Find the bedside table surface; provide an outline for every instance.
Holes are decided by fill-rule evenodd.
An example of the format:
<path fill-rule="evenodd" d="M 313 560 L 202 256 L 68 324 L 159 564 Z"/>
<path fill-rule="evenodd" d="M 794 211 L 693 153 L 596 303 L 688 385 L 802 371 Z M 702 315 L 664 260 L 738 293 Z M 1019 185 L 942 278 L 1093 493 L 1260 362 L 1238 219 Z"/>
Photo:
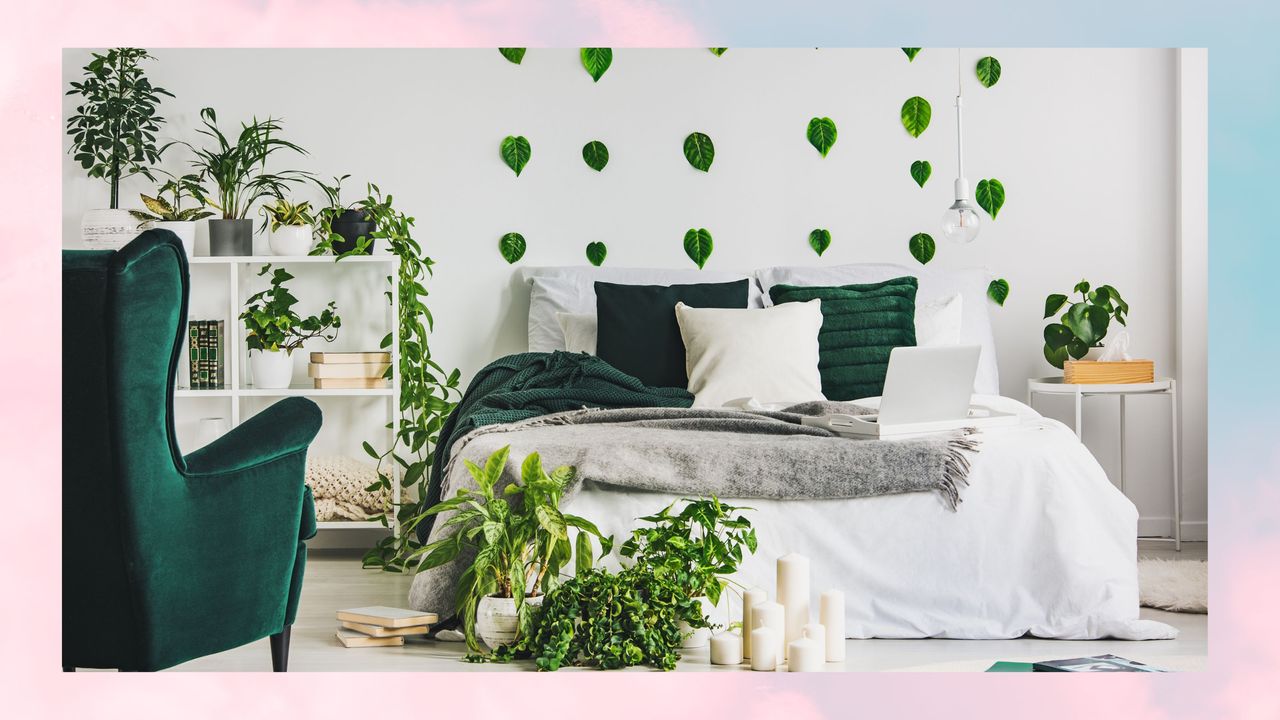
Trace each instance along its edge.
<path fill-rule="evenodd" d="M 1163 377 L 1157 378 L 1151 383 L 1095 384 L 1065 384 L 1061 376 L 1047 377 L 1028 379 L 1028 390 L 1037 393 L 1060 394 L 1075 394 L 1078 387 L 1081 394 L 1134 394 L 1164 392 L 1170 389 L 1172 382 L 1171 378 Z"/>

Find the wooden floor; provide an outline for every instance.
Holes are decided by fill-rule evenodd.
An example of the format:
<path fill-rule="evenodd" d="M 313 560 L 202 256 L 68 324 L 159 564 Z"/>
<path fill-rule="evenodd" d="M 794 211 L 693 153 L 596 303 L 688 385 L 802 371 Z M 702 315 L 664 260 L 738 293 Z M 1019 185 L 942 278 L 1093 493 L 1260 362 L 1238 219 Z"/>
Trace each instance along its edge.
<path fill-rule="evenodd" d="M 346 649 L 334 638 L 336 609 L 367 605 L 405 606 L 412 577 L 360 570 L 358 553 L 339 550 L 314 550 L 310 553 L 298 617 L 292 633 L 290 671 L 528 671 L 531 665 L 474 665 L 459 660 L 466 653 L 463 644 L 425 640 L 408 642 L 404 647 Z M 1142 617 L 1167 623 L 1181 630 L 1179 639 L 1168 641 L 1059 641 L 1024 638 L 1012 640 L 849 640 L 845 663 L 826 665 L 827 671 L 982 671 L 996 660 L 1029 661 L 1112 653 L 1173 670 L 1204 670 L 1207 658 L 1207 616 L 1161 612 L 1143 608 Z M 270 654 L 266 639 L 250 645 L 196 660 L 173 669 L 181 671 L 270 671 Z M 1183 551 L 1175 554 L 1170 543 L 1140 542 L 1141 557 L 1206 559 L 1206 543 L 1183 543 Z M 737 672 L 747 667 L 711 666 L 704 650 L 686 651 L 677 671 Z"/>

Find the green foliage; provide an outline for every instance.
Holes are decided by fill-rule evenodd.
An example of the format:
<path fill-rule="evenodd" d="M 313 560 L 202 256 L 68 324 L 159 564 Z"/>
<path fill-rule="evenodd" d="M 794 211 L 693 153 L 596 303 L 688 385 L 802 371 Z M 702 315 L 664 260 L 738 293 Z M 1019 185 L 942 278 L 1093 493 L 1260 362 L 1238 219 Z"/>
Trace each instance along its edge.
<path fill-rule="evenodd" d="M 911 63 L 921 50 L 923 48 L 901 48 L 908 58 Z"/>
<path fill-rule="evenodd" d="M 992 280 L 989 285 L 987 292 L 989 298 L 997 304 L 1003 307 L 1010 291 L 1010 287 L 1007 280 L 1001 278 Z"/>
<path fill-rule="evenodd" d="M 707 229 L 691 229 L 686 232 L 683 243 L 685 251 L 689 258 L 697 264 L 698 268 L 702 269 L 713 251 L 713 238 Z"/>
<path fill-rule="evenodd" d="M 915 96 L 905 101 L 901 109 L 901 121 L 906 131 L 914 137 L 919 137 L 929 126 L 931 118 L 931 106 L 928 101 L 921 97 Z"/>
<path fill-rule="evenodd" d="M 498 49 L 502 56 L 510 62 L 519 65 L 521 62 L 526 52 L 526 48 L 500 48 Z"/>
<path fill-rule="evenodd" d="M 918 233 L 910 238 L 909 243 L 909 250 L 912 256 L 922 264 L 927 264 L 934 256 L 936 249 L 936 245 L 933 239 L 929 234 L 923 233 Z"/>
<path fill-rule="evenodd" d="M 593 140 L 584 145 L 582 152 L 582 156 L 585 163 L 594 170 L 598 172 L 603 170 L 609 161 L 609 152 L 605 144 L 599 141 Z"/>
<path fill-rule="evenodd" d="M 809 243 L 812 249 L 821 257 L 827 248 L 828 249 L 831 243 L 831 233 L 825 229 L 813 229 L 809 235 Z"/>
<path fill-rule="evenodd" d="M 722 56 L 729 48 L 725 47 L 713 47 L 708 49 L 709 51 L 718 57 Z"/>
<path fill-rule="evenodd" d="M 931 163 L 925 160 L 919 160 L 913 162 L 910 169 L 910 174 L 913 180 L 922 188 L 931 176 Z"/>
<path fill-rule="evenodd" d="M 693 132 L 686 137 L 683 146 L 684 155 L 691 166 L 704 172 L 708 171 L 714 160 L 715 148 L 710 137 L 700 132 Z"/>
<path fill-rule="evenodd" d="M 130 215 L 140 221 L 140 225 L 150 222 L 183 222 L 194 221 L 210 217 L 213 213 L 205 210 L 205 191 L 201 184 L 199 175 L 188 174 L 180 177 L 171 177 L 158 190 L 154 197 L 143 194 L 139 196 L 149 212 L 129 210 Z M 197 207 L 182 208 L 183 197 L 191 197 L 199 203 Z"/>
<path fill-rule="evenodd" d="M 1079 359 L 1085 356 L 1092 347 L 1098 346 L 1106 336 L 1112 317 L 1124 326 L 1130 308 L 1115 288 L 1109 285 L 1102 285 L 1092 289 L 1089 282 L 1082 280 L 1072 291 L 1081 295 L 1080 301 L 1072 303 L 1066 294 L 1051 294 L 1046 298 L 1044 318 L 1048 319 L 1066 307 L 1058 321 L 1047 325 L 1044 330 L 1044 354 L 1048 362 L 1061 370 L 1067 357 Z"/>
<path fill-rule="evenodd" d="M 154 182 L 150 167 L 159 162 L 164 147 L 156 148 L 156 134 L 166 121 L 156 113 L 162 96 L 174 97 L 168 90 L 152 85 L 141 68 L 142 61 L 155 59 L 144 50 L 137 48 L 112 48 L 105 54 L 93 53 L 90 63 L 84 66 L 82 80 L 71 82 L 67 96 L 78 95 L 80 99 L 73 115 L 67 120 L 66 129 L 72 141 L 69 152 L 89 177 L 108 180 L 110 187 L 110 209 L 118 208 L 119 183 L 122 179 L 139 174 Z"/>
<path fill-rule="evenodd" d="M 593 266 L 601 266 L 605 260 L 607 255 L 607 248 L 604 242 L 591 242 L 586 247 L 586 257 Z"/>
<path fill-rule="evenodd" d="M 975 191 L 975 198 L 979 206 L 995 220 L 1005 201 L 1005 189 L 1002 183 L 996 179 L 983 179 L 978 182 Z"/>
<path fill-rule="evenodd" d="M 978 60 L 976 67 L 976 74 L 980 82 L 984 87 L 989 88 L 993 86 L 999 81 L 1001 74 L 1001 66 L 999 62 L 995 57 L 987 56 Z"/>
<path fill-rule="evenodd" d="M 292 308 L 298 301 L 284 284 L 295 277 L 282 268 L 276 268 L 273 273 L 271 264 L 266 264 L 257 272 L 258 277 L 270 273 L 269 288 L 249 296 L 244 310 L 238 318 L 243 321 L 246 332 L 246 344 L 249 350 L 293 352 L 307 340 L 318 337 L 330 342 L 335 339 L 342 321 L 336 312 L 336 305 L 332 300 L 318 316 L 300 317 Z"/>
<path fill-rule="evenodd" d="M 265 170 L 266 161 L 275 153 L 286 150 L 305 155 L 306 151 L 295 144 L 275 136 L 281 129 L 280 121 L 270 118 L 260 121 L 255 117 L 249 125 L 242 123 L 240 132 L 234 142 L 219 129 L 215 109 L 207 107 L 200 111 L 202 126 L 196 131 L 213 141 L 211 148 L 195 148 L 184 142 L 179 143 L 191 149 L 197 157 L 192 163 L 202 176 L 216 186 L 216 198 L 209 201 L 210 205 L 221 211 L 223 219 L 244 219 L 254 202 L 265 196 L 283 197 L 288 185 L 308 177 L 306 173 L 287 170 L 269 173 Z"/>
<path fill-rule="evenodd" d="M 268 225 L 273 232 L 284 226 L 312 226 L 316 223 L 315 215 L 308 200 L 297 203 L 278 197 L 271 203 L 261 206 L 260 212 L 264 217 L 264 227 Z"/>
<path fill-rule="evenodd" d="M 612 62 L 612 48 L 580 48 L 580 57 L 582 64 L 595 83 L 601 78 L 609 68 Z"/>
<path fill-rule="evenodd" d="M 526 242 L 524 238 L 521 234 L 514 232 L 510 232 L 503 235 L 499 241 L 499 249 L 501 254 L 508 263 L 513 264 L 521 259 L 525 253 L 526 249 Z"/>
<path fill-rule="evenodd" d="M 332 224 L 349 209 L 358 210 L 367 220 L 371 217 L 365 206 L 369 201 L 368 196 L 349 205 L 343 204 L 341 200 L 341 185 L 350 175 L 335 177 L 332 185 L 318 180 L 312 180 L 326 197 L 325 205 L 314 213 L 314 234 L 316 244 L 309 255 L 324 255 L 335 254 L 334 243 L 345 239 L 332 229 Z M 366 255 L 373 241 L 372 237 L 360 236 L 352 249 L 338 256 Z M 368 189 L 371 197 L 374 186 L 370 185 Z"/>
<path fill-rule="evenodd" d="M 523 136 L 506 136 L 500 146 L 500 153 L 503 160 L 515 173 L 518 177 L 531 158 L 531 146 L 528 140 Z"/>
<path fill-rule="evenodd" d="M 811 145 L 825 158 L 837 139 L 837 127 L 833 120 L 827 117 L 814 117 L 809 122 L 807 129 L 807 137 Z"/>

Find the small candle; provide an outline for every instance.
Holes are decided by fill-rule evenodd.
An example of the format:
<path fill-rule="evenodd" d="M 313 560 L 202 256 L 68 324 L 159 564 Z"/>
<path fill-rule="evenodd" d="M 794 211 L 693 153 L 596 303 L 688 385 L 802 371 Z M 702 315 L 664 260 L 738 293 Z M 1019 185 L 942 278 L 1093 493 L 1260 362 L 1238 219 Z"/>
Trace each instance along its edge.
<path fill-rule="evenodd" d="M 795 553 L 790 553 L 779 558 L 776 565 L 777 583 L 777 602 L 785 607 L 784 654 L 789 643 L 800 637 L 802 627 L 810 621 L 810 563 L 808 558 Z"/>
<path fill-rule="evenodd" d="M 801 638 L 789 643 L 787 667 L 789 672 L 821 672 L 823 661 L 823 656 L 816 642 L 809 634 L 810 624 L 801 629 Z"/>
<path fill-rule="evenodd" d="M 818 656 L 825 661 L 826 655 L 826 634 L 825 627 L 819 623 L 810 623 L 803 626 L 803 631 L 814 643 L 817 649 Z"/>
<path fill-rule="evenodd" d="M 767 592 L 761 588 L 751 588 L 744 592 L 743 597 L 742 635 L 743 655 L 746 659 L 751 657 L 751 632 L 755 626 L 752 620 L 752 606 L 767 601 Z"/>
<path fill-rule="evenodd" d="M 825 657 L 827 662 L 844 662 L 846 646 L 845 639 L 845 597 L 843 592 L 838 590 L 827 590 L 820 596 L 820 623 L 825 627 Z"/>
<path fill-rule="evenodd" d="M 765 602 L 754 605 L 752 614 L 753 622 L 759 628 L 762 624 L 771 631 L 772 649 L 775 658 L 775 662 L 780 664 L 785 661 L 785 622 L 783 606 L 775 602 Z M 753 637 L 752 657 L 761 650 L 756 645 Z"/>
<path fill-rule="evenodd" d="M 765 619 L 761 616 L 756 616 L 756 627 L 751 631 L 753 648 L 750 665 L 753 671 L 775 671 L 777 666 L 777 642 L 774 631 L 763 623 Z"/>
<path fill-rule="evenodd" d="M 742 663 L 743 659 L 742 649 L 743 645 L 741 637 L 734 633 L 725 631 L 714 635 L 710 641 L 710 662 L 715 665 L 736 665 Z"/>

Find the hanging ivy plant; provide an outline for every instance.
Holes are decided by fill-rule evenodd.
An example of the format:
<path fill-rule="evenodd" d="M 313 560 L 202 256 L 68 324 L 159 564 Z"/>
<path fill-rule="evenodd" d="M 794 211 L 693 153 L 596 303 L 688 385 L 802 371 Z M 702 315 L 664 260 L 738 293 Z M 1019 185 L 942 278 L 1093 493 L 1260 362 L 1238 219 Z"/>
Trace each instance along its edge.
<path fill-rule="evenodd" d="M 909 62 L 912 62 L 922 49 L 923 48 L 901 48 L 908 58 Z"/>
<path fill-rule="evenodd" d="M 585 163 L 594 170 L 598 172 L 604 169 L 609 161 L 609 151 L 603 142 L 593 140 L 584 145 L 582 152 L 582 156 Z"/>
<path fill-rule="evenodd" d="M 594 266 L 598 267 L 603 264 L 607 256 L 607 248 L 604 242 L 591 242 L 586 247 L 585 251 L 588 261 Z"/>
<path fill-rule="evenodd" d="M 581 63 L 596 83 L 610 67 L 612 60 L 612 48 L 580 48 Z"/>
<path fill-rule="evenodd" d="M 999 180 L 993 178 L 980 180 L 975 189 L 975 198 L 979 206 L 990 215 L 994 222 L 1005 201 L 1005 188 Z"/>
<path fill-rule="evenodd" d="M 814 251 L 821 257 L 827 248 L 828 249 L 831 243 L 831 233 L 826 229 L 813 229 L 809 235 L 809 244 Z"/>
<path fill-rule="evenodd" d="M 993 86 L 999 81 L 1001 74 L 1001 66 L 999 62 L 995 57 L 987 56 L 978 60 L 976 67 L 976 74 L 980 82 L 984 87 L 989 88 Z"/>
<path fill-rule="evenodd" d="M 712 48 L 708 48 L 710 52 L 719 57 L 723 55 L 728 49 L 727 47 L 721 47 L 717 48 L 713 46 Z"/>
<path fill-rule="evenodd" d="M 689 258 L 697 264 L 698 268 L 702 269 L 713 251 L 713 238 L 707 229 L 689 229 L 684 237 L 684 249 Z"/>
<path fill-rule="evenodd" d="M 500 54 L 511 63 L 519 65 L 521 63 L 526 51 L 526 48 L 499 48 Z"/>
<path fill-rule="evenodd" d="M 1009 283 L 1005 279 L 1001 278 L 990 281 L 987 293 L 991 300 L 997 304 L 1003 306 L 1008 296 L 1010 289 Z"/>
<path fill-rule="evenodd" d="M 923 265 L 928 263 L 934 256 L 936 249 L 935 242 L 931 236 L 925 233 L 918 233 L 910 238 L 909 243 L 909 251 L 914 258 Z"/>
<path fill-rule="evenodd" d="M 837 139 L 837 128 L 835 122 L 828 117 L 814 117 L 809 122 L 807 129 L 807 137 L 811 145 L 825 158 Z"/>
<path fill-rule="evenodd" d="M 691 166 L 700 171 L 707 172 L 714 161 L 715 149 L 710 137 L 700 132 L 694 132 L 686 137 L 683 146 L 684 155 Z"/>
<path fill-rule="evenodd" d="M 928 101 L 921 97 L 915 96 L 908 99 L 901 108 L 901 120 L 904 127 L 913 137 L 918 137 L 928 128 L 931 118 L 931 107 Z"/>
<path fill-rule="evenodd" d="M 499 251 L 509 264 L 513 264 L 521 259 L 525 253 L 526 249 L 526 242 L 521 234 L 514 232 L 510 232 L 503 235 L 499 241 Z"/>
<path fill-rule="evenodd" d="M 931 176 L 931 164 L 927 161 L 923 160 L 919 160 L 912 163 L 910 170 L 910 174 L 913 180 L 922 188 Z"/>
<path fill-rule="evenodd" d="M 528 140 L 523 136 L 508 136 L 501 142 L 500 151 L 502 158 L 506 165 L 512 169 L 518 177 L 531 158 L 531 146 Z"/>

